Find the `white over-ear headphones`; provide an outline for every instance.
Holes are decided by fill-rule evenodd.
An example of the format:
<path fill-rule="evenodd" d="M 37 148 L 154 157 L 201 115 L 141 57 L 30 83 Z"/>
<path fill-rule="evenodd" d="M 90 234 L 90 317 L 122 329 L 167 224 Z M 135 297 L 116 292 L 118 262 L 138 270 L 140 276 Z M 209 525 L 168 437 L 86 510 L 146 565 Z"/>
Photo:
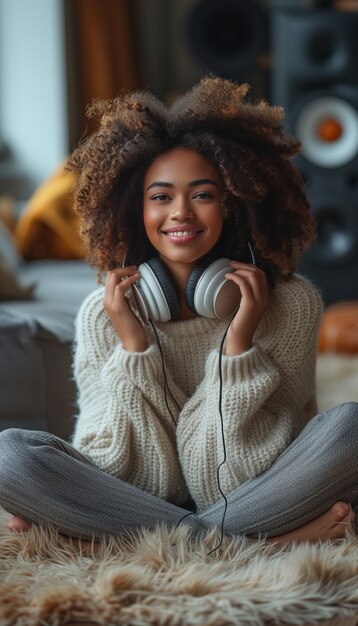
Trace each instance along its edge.
<path fill-rule="evenodd" d="M 207 261 L 196 266 L 190 275 L 185 288 L 185 297 L 188 308 L 196 314 L 203 317 L 224 319 L 230 316 L 238 309 L 241 298 L 240 288 L 232 281 L 225 278 L 225 274 L 234 271 L 227 258 L 221 258 L 214 261 Z M 148 320 L 165 322 L 180 317 L 180 304 L 177 292 L 166 267 L 159 257 L 155 257 L 140 265 L 138 269 L 141 275 L 140 279 L 137 283 L 132 285 L 132 293 L 139 315 L 146 324 Z M 252 263 L 256 264 L 255 258 L 250 243 L 248 242 Z"/>

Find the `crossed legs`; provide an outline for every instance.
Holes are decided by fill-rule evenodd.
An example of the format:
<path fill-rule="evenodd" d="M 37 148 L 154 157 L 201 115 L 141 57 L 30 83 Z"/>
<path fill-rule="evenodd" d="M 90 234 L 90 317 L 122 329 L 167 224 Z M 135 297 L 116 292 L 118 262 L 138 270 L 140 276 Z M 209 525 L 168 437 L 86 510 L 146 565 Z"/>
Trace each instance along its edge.
<path fill-rule="evenodd" d="M 221 525 L 224 506 L 222 499 L 201 514 L 188 516 L 188 511 L 142 491 L 101 471 L 69 444 L 48 433 L 10 429 L 0 434 L 0 505 L 16 516 L 8 525 L 15 530 L 26 530 L 30 523 L 52 523 L 65 535 L 86 539 L 99 538 L 103 535 L 117 534 L 140 527 L 153 528 L 160 522 L 174 527 L 182 521 L 198 533 Z M 355 509 L 358 503 L 358 404 L 348 403 L 317 416 L 308 424 L 298 437 L 280 456 L 269 470 L 239 486 L 228 498 L 228 507 L 225 522 L 225 533 L 230 534 L 245 534 L 251 537 L 263 535 L 274 541 L 335 539 L 344 535 L 345 527 L 353 517 L 350 505 Z"/>

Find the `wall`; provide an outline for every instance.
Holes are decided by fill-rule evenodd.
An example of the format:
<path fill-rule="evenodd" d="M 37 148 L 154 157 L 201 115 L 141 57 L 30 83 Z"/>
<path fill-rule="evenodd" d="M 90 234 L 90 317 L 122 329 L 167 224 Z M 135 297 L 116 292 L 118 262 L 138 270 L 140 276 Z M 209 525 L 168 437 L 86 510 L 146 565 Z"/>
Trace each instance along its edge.
<path fill-rule="evenodd" d="M 4 193 L 7 182 L 10 192 L 20 196 L 28 193 L 42 182 L 64 158 L 68 151 L 66 74 L 65 73 L 65 46 L 63 4 L 61 0 L 0 0 L 0 136 L 9 150 L 9 159 L 0 161 L 0 175 L 1 183 L 0 192 Z"/>

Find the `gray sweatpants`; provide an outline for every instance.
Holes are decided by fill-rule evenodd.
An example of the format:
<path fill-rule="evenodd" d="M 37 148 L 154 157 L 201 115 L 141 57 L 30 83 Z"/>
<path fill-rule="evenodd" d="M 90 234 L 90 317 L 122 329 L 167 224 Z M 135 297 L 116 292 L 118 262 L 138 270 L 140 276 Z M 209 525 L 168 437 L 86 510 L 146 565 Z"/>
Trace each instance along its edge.
<path fill-rule="evenodd" d="M 109 475 L 94 466 L 91 461 L 66 442 L 48 433 L 18 429 L 9 429 L 0 433 L 0 504 L 6 511 L 37 523 L 53 523 L 63 534 L 86 539 L 120 533 L 142 527 L 153 529 L 158 522 L 173 527 L 181 523 L 189 524 L 196 534 L 221 525 L 225 502 L 222 498 L 199 515 L 146 493 L 135 487 Z M 302 525 L 328 510 L 334 502 L 341 500 L 351 503 L 354 510 L 358 508 L 358 403 L 346 403 L 317 416 L 310 421 L 299 435 L 267 471 L 241 485 L 227 496 L 228 506 L 225 519 L 224 532 L 229 535 L 236 534 L 276 536 Z"/>

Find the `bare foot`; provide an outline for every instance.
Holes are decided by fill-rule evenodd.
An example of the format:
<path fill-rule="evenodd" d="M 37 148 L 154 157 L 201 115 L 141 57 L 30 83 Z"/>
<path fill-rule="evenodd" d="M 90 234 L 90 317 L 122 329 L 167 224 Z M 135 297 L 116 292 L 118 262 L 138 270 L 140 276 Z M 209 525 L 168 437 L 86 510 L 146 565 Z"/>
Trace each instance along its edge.
<path fill-rule="evenodd" d="M 31 526 L 31 522 L 28 522 L 22 518 L 18 516 L 15 516 L 11 518 L 7 524 L 7 528 L 14 531 L 19 532 L 25 532 L 29 530 Z"/>
<path fill-rule="evenodd" d="M 302 542 L 306 541 L 314 543 L 319 541 L 330 540 L 335 540 L 343 538 L 350 523 L 354 521 L 355 515 L 349 504 L 342 502 L 337 502 L 325 513 L 302 526 L 290 532 L 274 537 L 267 538 L 266 541 L 273 543 Z M 83 552 L 89 554 L 96 553 L 99 547 L 100 543 L 76 538 L 72 538 L 62 535 L 64 537 Z M 25 532 L 30 529 L 31 523 L 18 516 L 14 516 L 6 525 L 11 530 L 19 532 Z M 255 541 L 255 539 L 250 540 Z"/>
<path fill-rule="evenodd" d="M 61 534 L 61 536 L 67 540 L 82 552 L 86 554 L 95 554 L 98 550 L 100 543 L 66 536 Z M 30 529 L 32 524 L 24 519 L 18 516 L 13 516 L 9 521 L 6 526 L 11 530 L 17 532 L 26 532 Z"/>
<path fill-rule="evenodd" d="M 342 502 L 336 502 L 328 511 L 304 525 L 294 530 L 276 537 L 267 538 L 266 541 L 273 543 L 302 542 L 307 541 L 313 543 L 326 540 L 335 540 L 343 538 L 350 523 L 355 518 L 355 514 L 352 510 L 349 504 Z"/>

